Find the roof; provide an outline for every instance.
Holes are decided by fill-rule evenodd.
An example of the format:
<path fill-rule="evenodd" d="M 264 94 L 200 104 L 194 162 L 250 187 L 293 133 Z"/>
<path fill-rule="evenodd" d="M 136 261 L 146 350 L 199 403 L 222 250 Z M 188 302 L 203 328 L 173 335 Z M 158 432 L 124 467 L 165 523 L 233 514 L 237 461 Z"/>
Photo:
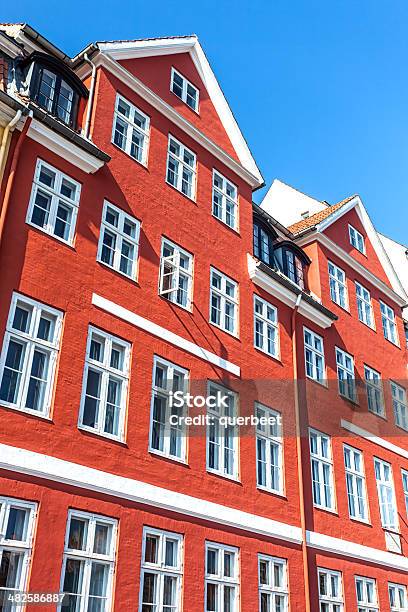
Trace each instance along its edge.
<path fill-rule="evenodd" d="M 324 220 L 329 217 L 335 212 L 341 208 L 356 197 L 356 195 L 352 195 L 341 201 L 336 204 L 328 206 L 328 207 L 316 213 L 289 226 L 288 229 L 295 235 L 302 233 L 306 230 L 314 227 Z M 324 204 L 328 204 L 325 201 Z"/>

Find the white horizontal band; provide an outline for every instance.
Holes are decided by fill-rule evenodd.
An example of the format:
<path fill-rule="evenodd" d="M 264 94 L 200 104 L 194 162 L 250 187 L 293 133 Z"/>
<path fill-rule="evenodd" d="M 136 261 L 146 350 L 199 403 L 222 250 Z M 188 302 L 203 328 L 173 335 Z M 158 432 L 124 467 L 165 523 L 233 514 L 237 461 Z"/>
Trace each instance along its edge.
<path fill-rule="evenodd" d="M 94 293 L 92 297 L 92 303 L 96 306 L 161 339 L 172 344 L 181 349 L 186 351 L 219 367 L 237 376 L 240 376 L 240 367 L 224 359 L 202 347 L 141 316 L 105 298 Z"/>
<path fill-rule="evenodd" d="M 375 435 L 368 431 L 352 423 L 342 419 L 341 422 L 341 427 L 359 436 L 372 442 L 373 443 L 402 457 L 405 459 L 408 459 L 408 451 L 380 437 Z"/>
<path fill-rule="evenodd" d="M 294 543 L 301 543 L 302 537 L 300 528 L 209 501 L 201 499 L 136 480 L 106 472 L 61 459 L 8 445 L 0 444 L 0 468 L 77 487 L 91 491 L 182 514 L 249 532 Z"/>

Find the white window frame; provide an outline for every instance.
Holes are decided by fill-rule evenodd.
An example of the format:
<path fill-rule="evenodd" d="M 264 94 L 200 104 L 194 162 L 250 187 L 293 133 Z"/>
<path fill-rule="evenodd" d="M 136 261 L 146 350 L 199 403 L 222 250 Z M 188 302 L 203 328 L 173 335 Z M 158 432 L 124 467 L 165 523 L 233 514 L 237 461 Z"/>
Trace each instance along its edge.
<path fill-rule="evenodd" d="M 286 559 L 271 556 L 262 554 L 258 554 L 258 578 L 259 600 L 259 611 L 261 611 L 262 597 L 263 593 L 267 597 L 270 603 L 270 612 L 276 612 L 277 608 L 281 612 L 288 612 L 289 606 L 288 568 L 288 564 Z M 261 571 L 260 573 L 261 562 L 267 563 L 268 584 L 261 583 Z M 277 565 L 281 568 L 282 576 L 282 585 L 276 585 L 275 580 L 275 569 Z M 276 608 L 277 599 L 283 599 L 283 607 Z"/>
<path fill-rule="evenodd" d="M 155 355 L 153 362 L 152 384 L 150 418 L 149 441 L 149 452 L 177 461 L 184 463 L 187 461 L 187 430 L 185 426 L 174 426 L 170 425 L 170 418 L 171 414 L 177 414 L 180 416 L 186 415 L 186 408 L 177 409 L 170 407 L 170 393 L 173 389 L 173 383 L 175 374 L 183 379 L 184 388 L 183 389 L 184 393 L 188 392 L 190 371 L 183 368 L 167 360 Z M 165 425 L 163 439 L 163 450 L 154 448 L 152 442 L 154 427 L 154 403 L 157 396 L 165 400 Z M 167 390 L 161 387 L 156 386 L 156 370 L 158 366 L 166 369 L 167 375 Z M 171 431 L 176 431 L 181 440 L 181 455 L 171 454 Z"/>
<path fill-rule="evenodd" d="M 404 495 L 406 512 L 408 518 L 408 470 L 401 469 L 402 483 Z"/>
<path fill-rule="evenodd" d="M 385 405 L 381 375 L 378 371 L 365 364 L 364 365 L 364 375 L 367 395 L 368 409 L 370 412 L 378 416 L 385 417 Z"/>
<path fill-rule="evenodd" d="M 391 612 L 408 612 L 407 586 L 391 582 L 388 582 L 388 591 L 389 595 L 390 607 Z M 401 605 L 401 594 L 403 600 Z M 393 601 L 397 604 L 398 605 L 393 605 Z"/>
<path fill-rule="evenodd" d="M 343 444 L 343 449 L 346 483 L 346 488 L 348 501 L 349 517 L 355 520 L 369 524 L 369 509 L 365 471 L 364 456 L 361 450 L 347 444 Z M 360 462 L 360 470 L 356 465 L 356 456 L 359 456 Z M 349 458 L 350 466 L 347 465 L 347 455 Z M 353 505 L 354 511 L 351 510 Z M 361 506 L 363 509 L 361 512 Z"/>
<path fill-rule="evenodd" d="M 346 272 L 331 261 L 328 261 L 328 267 L 329 285 L 331 300 L 338 305 L 348 311 L 349 309 L 348 292 Z"/>
<path fill-rule="evenodd" d="M 388 462 L 374 456 L 374 469 L 377 488 L 378 499 L 381 522 L 383 528 L 389 531 L 399 533 L 398 509 L 397 505 L 393 475 L 392 465 Z M 383 493 L 386 489 L 389 493 L 388 501 L 383 499 Z M 385 479 L 385 468 L 388 468 L 389 472 L 389 479 Z M 380 473 L 380 478 L 377 477 L 377 465 Z M 394 514 L 394 523 L 391 519 Z"/>
<path fill-rule="evenodd" d="M 147 167 L 150 141 L 150 117 L 139 108 L 119 93 L 116 93 L 115 106 L 112 127 L 111 143 L 117 147 L 128 155 L 132 159 L 144 166 Z M 141 148 L 141 154 L 140 159 L 131 154 L 131 150 L 133 130 L 134 130 L 143 138 L 143 144 Z M 125 144 L 124 148 L 115 142 L 115 135 L 117 119 L 126 123 L 126 135 L 124 135 Z M 130 117 L 128 118 L 118 111 L 120 101 L 121 101 L 130 108 Z M 143 128 L 134 122 L 135 114 L 138 114 L 145 122 L 145 127 Z"/>
<path fill-rule="evenodd" d="M 6 366 L 6 362 L 10 341 L 14 341 L 19 344 L 25 346 L 23 353 L 19 388 L 15 403 L 0 399 L 0 405 L 5 406 L 40 417 L 49 418 L 50 414 L 56 377 L 56 367 L 59 353 L 63 319 L 63 312 L 18 293 L 14 292 L 12 296 L 0 360 L 0 384 L 1 384 Z M 41 411 L 28 408 L 24 406 L 27 396 L 31 375 L 34 353 L 36 349 L 48 355 L 48 363 L 46 387 L 43 400 L 43 407 Z M 31 310 L 28 333 L 13 328 L 13 323 L 16 307 L 21 304 Z M 53 341 L 43 340 L 37 337 L 40 321 L 43 316 L 47 319 L 54 319 Z"/>
<path fill-rule="evenodd" d="M 309 428 L 309 440 L 311 467 L 312 493 L 314 507 L 332 512 L 336 512 L 336 496 L 334 478 L 333 458 L 331 437 L 313 428 Z M 331 505 L 321 501 L 326 497 L 325 492 L 327 488 L 330 492 Z M 316 436 L 317 452 L 312 452 L 312 437 Z M 317 473 L 318 480 L 314 480 L 313 473 L 313 467 L 314 463 L 317 467 L 318 475 Z M 324 440 L 328 451 L 328 456 L 325 456 L 323 450 L 323 442 Z M 315 490 L 317 487 L 321 502 L 319 502 L 315 499 Z M 328 481 L 325 483 L 325 476 L 328 472 Z"/>
<path fill-rule="evenodd" d="M 384 337 L 386 339 L 393 344 L 400 347 L 399 340 L 399 336 L 398 332 L 396 319 L 394 310 L 384 302 L 381 300 L 379 300 L 380 306 L 382 325 Z"/>
<path fill-rule="evenodd" d="M 205 550 L 205 612 L 213 612 L 208 610 L 207 603 L 207 590 L 208 584 L 214 584 L 218 586 L 218 592 L 216 612 L 238 612 L 240 609 L 240 559 L 238 548 L 217 543 L 206 541 Z M 218 550 L 217 574 L 208 574 L 208 549 Z M 226 611 L 224 607 L 224 587 L 229 587 L 234 590 L 235 595 L 234 598 L 233 606 L 230 610 Z M 233 576 L 229 577 L 224 575 L 224 567 L 225 553 L 229 553 L 234 555 L 234 559 Z"/>
<path fill-rule="evenodd" d="M 169 133 L 168 140 L 166 170 L 166 183 L 174 188 L 188 198 L 195 201 L 196 197 L 197 179 L 197 155 L 190 149 Z M 183 185 L 183 171 L 185 167 L 191 175 L 191 184 L 189 183 L 191 190 L 190 194 L 184 192 L 182 187 Z M 176 176 L 176 180 L 174 185 L 168 178 L 169 166 L 170 157 L 175 161 L 178 168 L 178 171 L 174 173 Z M 170 151 L 170 146 L 171 140 L 180 147 L 180 153 L 177 157 L 173 152 Z M 184 161 L 184 152 L 186 152 L 193 157 L 194 164 L 192 167 Z"/>
<path fill-rule="evenodd" d="M 406 389 L 399 385 L 393 381 L 390 381 L 393 406 L 394 417 L 396 426 L 408 431 L 408 411 L 407 394 Z"/>
<path fill-rule="evenodd" d="M 116 555 L 118 528 L 118 522 L 116 519 L 96 514 L 70 509 L 68 513 L 64 546 L 64 551 L 60 585 L 60 593 L 64 593 L 64 583 L 66 566 L 69 559 L 84 561 L 84 569 L 82 581 L 82 590 L 80 596 L 80 603 L 78 612 L 86 612 L 88 606 L 90 593 L 90 582 L 92 566 L 92 562 L 101 562 L 109 566 L 107 587 L 106 592 L 106 607 L 104 612 L 110 612 L 113 608 L 113 590 L 116 559 Z M 81 550 L 69 548 L 69 541 L 71 518 L 89 521 L 86 537 L 86 550 Z M 97 522 L 108 525 L 111 530 L 110 544 L 108 554 L 101 554 L 93 552 L 95 529 Z M 61 603 L 58 607 L 58 612 L 63 609 Z"/>
<path fill-rule="evenodd" d="M 26 219 L 27 224 L 64 243 L 72 246 L 74 241 L 81 191 L 81 184 L 70 176 L 62 172 L 50 164 L 38 158 L 36 164 L 32 187 Z M 47 223 L 43 226 L 37 225 L 31 220 L 35 204 L 36 195 L 39 190 L 45 192 L 51 199 Z M 71 217 L 68 238 L 66 239 L 55 234 L 55 227 L 57 219 L 58 206 L 60 201 L 71 210 Z M 55 174 L 55 184 L 52 188 L 42 183 L 39 179 L 42 167 Z M 64 179 L 75 187 L 75 198 L 72 200 L 61 194 L 60 191 Z"/>
<path fill-rule="evenodd" d="M 194 85 L 184 76 L 177 70 L 172 66 L 171 72 L 170 91 L 185 103 L 190 109 L 199 114 L 199 89 Z M 182 81 L 182 94 L 180 97 L 173 89 L 174 75 L 176 74 Z M 195 90 L 196 96 L 196 102 L 195 107 L 191 106 L 187 101 L 188 86 Z"/>
<path fill-rule="evenodd" d="M 280 340 L 278 314 L 277 308 L 259 296 L 254 293 L 254 347 L 259 350 L 276 359 L 280 359 Z M 261 312 L 257 312 L 257 306 L 258 306 Z"/>
<path fill-rule="evenodd" d="M 363 254 L 366 255 L 365 241 L 364 237 L 356 228 L 349 224 L 348 226 L 349 230 L 349 236 L 350 244 L 357 250 Z"/>
<path fill-rule="evenodd" d="M 361 322 L 371 329 L 376 330 L 374 314 L 372 304 L 371 295 L 370 291 L 357 281 L 355 281 L 357 307 L 358 317 Z"/>
<path fill-rule="evenodd" d="M 324 341 L 322 337 L 306 327 L 304 327 L 304 347 L 305 369 L 306 377 L 317 382 L 326 387 L 325 377 L 326 371 L 324 349 Z M 317 349 L 315 345 L 316 340 L 321 342 L 322 350 Z M 306 339 L 306 334 L 311 334 L 311 339 L 313 344 L 309 344 Z M 321 359 L 321 377 L 319 377 L 319 371 L 318 364 Z M 311 367 L 311 372 L 308 374 L 308 363 Z M 310 354 L 310 358 L 308 361 L 308 351 Z"/>
<path fill-rule="evenodd" d="M 231 335 L 236 337 L 238 336 L 239 300 L 239 284 L 235 281 L 212 266 L 210 268 L 210 314 L 209 319 L 211 324 Z M 219 300 L 219 308 L 215 309 L 220 311 L 220 323 L 215 322 L 212 317 L 213 311 L 213 296 Z M 233 314 L 232 320 L 233 322 L 233 330 L 228 330 L 226 324 L 227 306 L 232 308 Z M 213 286 L 213 276 L 214 274 L 220 277 L 221 284 L 221 288 L 219 289 Z M 227 284 L 230 284 L 234 289 L 234 297 L 229 296 L 227 292 Z"/>
<path fill-rule="evenodd" d="M 336 364 L 338 383 L 339 394 L 343 397 L 353 402 L 357 401 L 356 383 L 355 378 L 354 357 L 339 347 L 335 347 Z"/>
<path fill-rule="evenodd" d="M 208 381 L 207 392 L 208 396 L 215 396 L 219 391 L 221 395 L 227 395 L 232 398 L 232 406 L 231 415 L 228 414 L 228 409 L 222 405 L 214 407 L 207 406 L 207 413 L 214 423 L 214 427 L 218 427 L 218 435 L 213 443 L 211 439 L 212 424 L 207 424 L 207 441 L 206 445 L 207 449 L 207 462 L 206 460 L 207 471 L 232 480 L 239 480 L 240 467 L 239 462 L 239 433 L 237 425 L 229 425 L 228 427 L 220 426 L 217 420 L 221 417 L 232 416 L 238 417 L 239 413 L 239 397 L 237 393 L 215 382 Z M 226 449 L 230 450 L 232 454 L 233 464 L 233 470 L 229 474 L 225 459 L 225 453 Z M 214 453 L 217 453 L 218 468 L 210 466 L 210 451 L 212 445 L 214 448 Z M 232 447 L 226 447 L 228 431 L 232 436 Z"/>
<path fill-rule="evenodd" d="M 334 570 L 318 567 L 317 571 L 319 602 L 319 610 L 322 612 L 343 612 L 344 608 L 343 587 L 343 579 L 342 572 Z M 321 584 L 320 580 L 321 576 L 325 576 L 326 582 L 326 593 L 321 593 Z M 333 589 L 333 579 L 337 581 L 337 596 Z"/>
<path fill-rule="evenodd" d="M 194 256 L 190 253 L 163 236 L 162 238 L 159 280 L 159 295 L 165 298 L 184 309 L 191 311 L 192 305 Z M 186 302 L 184 305 L 180 299 L 179 290 L 183 294 L 180 286 L 183 279 L 186 283 L 187 287 L 185 291 L 186 297 Z M 166 246 L 170 249 L 173 249 L 173 254 L 169 256 L 164 257 L 164 250 Z M 180 262 L 182 257 L 188 261 L 188 268 L 182 267 Z M 164 282 L 166 277 L 170 277 L 170 288 L 164 288 Z"/>
<path fill-rule="evenodd" d="M 280 495 L 284 495 L 284 468 L 283 445 L 283 440 L 280 422 L 281 417 L 280 413 L 258 402 L 255 402 L 255 414 L 258 418 L 265 417 L 269 419 L 275 419 L 275 425 L 262 425 L 259 423 L 256 427 L 256 454 L 257 462 L 256 466 L 257 482 L 257 488 Z M 265 464 L 265 484 L 259 483 L 259 467 L 260 463 Z M 278 482 L 278 486 L 274 487 L 272 481 L 272 467 L 275 467 Z M 264 446 L 264 460 L 262 460 L 259 451 L 259 442 L 263 442 Z M 273 464 L 272 450 L 272 446 L 276 453 L 277 465 Z"/>
<path fill-rule="evenodd" d="M 100 263 L 133 280 L 137 280 L 137 268 L 139 249 L 140 227 L 140 221 L 114 205 L 105 199 L 103 208 L 97 254 L 97 259 Z M 103 243 L 105 231 L 115 236 L 115 245 L 113 249 L 113 260 L 112 265 L 102 259 Z M 120 269 L 123 243 L 129 243 L 134 249 L 134 256 L 132 259 L 125 257 L 131 262 L 131 274 L 128 274 Z M 106 221 L 106 214 L 109 208 L 117 215 L 118 225 L 117 228 Z M 133 237 L 124 232 L 125 222 L 128 222 L 135 226 L 135 236 Z"/>
<path fill-rule="evenodd" d="M 357 608 L 358 612 L 375 612 L 379 610 L 378 596 L 377 589 L 377 583 L 376 579 L 360 576 L 355 576 L 356 596 L 357 604 Z M 358 599 L 357 583 L 361 582 L 363 599 Z M 374 601 L 369 601 L 368 594 L 368 585 L 371 585 L 374 598 Z"/>
<path fill-rule="evenodd" d="M 164 581 L 165 577 L 176 578 L 176 607 L 166 606 L 166 610 L 171 608 L 172 612 L 181 612 L 182 608 L 183 577 L 184 567 L 184 540 L 183 535 L 176 533 L 148 527 L 144 525 L 143 532 L 141 564 L 139 599 L 139 612 L 141 612 L 144 604 L 143 597 L 144 577 L 146 573 L 155 574 L 157 578 L 156 604 L 153 604 L 154 609 L 158 612 L 163 610 L 164 598 L 163 600 L 164 588 Z M 157 563 L 149 562 L 145 560 L 146 545 L 146 540 L 148 536 L 158 537 Z M 177 541 L 177 566 L 166 566 L 166 540 Z"/>
<path fill-rule="evenodd" d="M 118 440 L 123 442 L 125 437 L 125 427 L 128 397 L 128 392 L 130 372 L 131 348 L 131 344 L 90 324 L 88 331 L 80 407 L 78 423 L 78 428 L 111 439 Z M 89 370 L 95 371 L 101 374 L 99 406 L 97 421 L 97 427 L 92 427 L 83 423 L 88 375 Z M 104 431 L 108 394 L 108 385 L 110 377 L 120 381 L 121 387 L 121 394 L 119 410 L 118 427 L 118 434 L 116 435 Z M 92 339 L 94 335 L 104 341 L 104 348 L 103 363 L 91 358 L 90 354 Z M 110 365 L 111 352 L 114 345 L 118 346 L 123 352 L 123 369 L 119 370 Z"/>
<path fill-rule="evenodd" d="M 237 186 L 218 171 L 213 168 L 212 191 L 212 215 L 219 220 L 232 229 L 238 231 L 239 223 L 238 192 Z M 232 215 L 233 223 L 228 223 L 227 204 L 232 208 Z M 216 214 L 215 209 L 215 193 L 220 201 L 216 204 L 221 214 Z M 217 186 L 215 183 L 216 176 L 221 183 L 221 187 Z M 232 190 L 233 195 L 230 194 Z"/>
<path fill-rule="evenodd" d="M 9 592 L 14 591 L 19 594 L 27 590 L 35 527 L 38 512 L 36 503 L 29 502 L 15 498 L 0 496 L 0 565 L 4 552 L 19 553 L 22 555 L 22 559 L 18 574 L 15 587 L 2 587 L 0 590 L 0 598 L 2 592 Z M 6 538 L 7 528 L 11 508 L 15 508 L 20 509 L 26 512 L 25 525 L 24 524 L 25 540 L 20 540 L 10 539 Z M 11 603 L 11 609 L 14 612 L 22 612 L 25 608 L 24 604 Z M 7 605 L 7 598 L 5 602 Z"/>

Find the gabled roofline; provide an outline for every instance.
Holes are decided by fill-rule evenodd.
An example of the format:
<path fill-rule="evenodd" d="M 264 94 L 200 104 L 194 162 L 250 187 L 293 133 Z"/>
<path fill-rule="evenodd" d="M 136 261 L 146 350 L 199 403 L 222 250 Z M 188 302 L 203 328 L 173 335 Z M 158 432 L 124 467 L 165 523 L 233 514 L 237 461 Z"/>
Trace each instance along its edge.
<path fill-rule="evenodd" d="M 242 166 L 256 179 L 253 185 L 254 189 L 258 189 L 264 185 L 264 180 L 233 114 L 196 35 L 189 36 L 147 39 L 126 41 L 98 42 L 96 46 L 102 54 L 116 61 L 121 60 L 163 55 L 185 53 L 190 53 L 195 66 L 206 88 L 234 149 Z M 77 65 L 84 53 L 94 49 L 89 47 L 73 59 Z"/>

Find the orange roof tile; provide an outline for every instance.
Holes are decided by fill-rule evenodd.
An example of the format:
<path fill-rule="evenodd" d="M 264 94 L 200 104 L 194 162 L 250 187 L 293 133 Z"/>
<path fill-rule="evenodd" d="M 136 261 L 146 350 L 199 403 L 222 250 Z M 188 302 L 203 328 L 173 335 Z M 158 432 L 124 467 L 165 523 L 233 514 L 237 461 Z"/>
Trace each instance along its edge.
<path fill-rule="evenodd" d="M 338 210 L 346 204 L 356 197 L 356 195 L 352 195 L 338 203 L 330 206 L 316 213 L 305 219 L 303 219 L 289 226 L 288 229 L 294 234 L 298 234 L 302 232 L 307 229 L 311 228 L 315 226 Z"/>

